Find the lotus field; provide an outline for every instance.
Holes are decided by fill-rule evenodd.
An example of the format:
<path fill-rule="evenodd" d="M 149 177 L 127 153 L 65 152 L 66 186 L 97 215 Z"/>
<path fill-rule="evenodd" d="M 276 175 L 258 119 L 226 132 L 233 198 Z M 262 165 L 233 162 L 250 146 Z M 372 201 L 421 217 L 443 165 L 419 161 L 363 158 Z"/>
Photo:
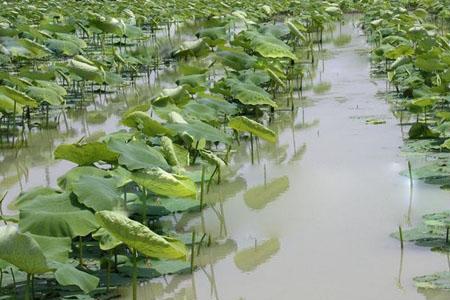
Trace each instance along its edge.
<path fill-rule="evenodd" d="M 379 291 L 382 299 L 449 299 L 450 274 L 438 256 L 450 256 L 450 215 L 448 198 L 450 185 L 450 0 L 377 0 L 185 1 L 111 1 L 6 0 L 0 3 L 0 245 L 0 299 L 296 299 L 374 299 Z M 397 285 L 388 272 L 401 255 Z M 414 261 L 402 281 L 404 255 Z M 381 270 L 371 274 L 375 258 Z M 406 197 L 407 214 L 401 207 Z"/>

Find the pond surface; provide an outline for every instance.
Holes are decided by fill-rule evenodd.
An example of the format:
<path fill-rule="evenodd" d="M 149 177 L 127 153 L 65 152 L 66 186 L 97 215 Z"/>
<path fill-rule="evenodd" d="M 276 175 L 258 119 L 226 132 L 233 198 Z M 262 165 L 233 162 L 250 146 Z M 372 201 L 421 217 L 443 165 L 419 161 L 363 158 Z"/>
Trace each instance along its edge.
<path fill-rule="evenodd" d="M 255 164 L 250 163 L 250 149 L 242 144 L 236 153 L 224 184 L 212 187 L 207 197 L 211 206 L 200 215 L 191 213 L 168 218 L 165 222 L 174 222 L 180 231 L 196 230 L 212 236 L 214 241 L 210 248 L 202 248 L 195 260 L 199 267 L 193 275 L 178 275 L 154 280 L 140 287 L 139 296 L 143 299 L 306 299 L 310 300 L 337 299 L 344 300 L 449 299 L 450 295 L 442 292 L 432 294 L 417 290 L 413 284 L 412 277 L 449 269 L 449 257 L 409 245 L 401 253 L 399 242 L 388 236 L 401 225 L 414 224 L 425 213 L 448 209 L 448 194 L 436 187 L 415 181 L 411 195 L 409 179 L 398 174 L 407 167 L 406 159 L 400 155 L 402 132 L 385 99 L 386 81 L 370 78 L 369 48 L 362 33 L 354 24 L 352 19 L 328 37 L 313 80 L 305 84 L 306 92 L 295 103 L 298 108 L 295 112 L 278 112 L 271 126 L 280 136 L 277 145 L 256 144 Z M 62 134 L 51 130 L 34 133 L 29 138 L 29 147 L 16 152 L 4 150 L 0 155 L 1 188 L 9 190 L 8 199 L 12 199 L 22 190 L 41 184 L 55 186 L 56 178 L 72 167 L 72 163 L 52 161 L 52 152 L 59 143 L 76 141 L 82 136 L 101 131 L 110 132 L 119 129 L 120 104 L 104 100 L 104 107 L 99 109 L 106 119 L 99 124 L 83 115 L 70 118 Z M 367 119 L 383 119 L 386 124 L 374 125 L 365 124 Z M 124 289 L 126 299 L 129 291 Z"/>
<path fill-rule="evenodd" d="M 329 37 L 313 83 L 296 104 L 302 107 L 295 113 L 278 113 L 272 127 L 281 135 L 278 144 L 273 147 L 265 145 L 258 146 L 254 165 L 250 164 L 249 149 L 238 150 L 227 183 L 213 189 L 207 197 L 214 207 L 205 210 L 201 216 L 193 214 L 174 218 L 178 229 L 204 231 L 220 241 L 217 245 L 202 249 L 196 259 L 200 268 L 192 275 L 180 275 L 152 281 L 140 288 L 139 294 L 146 299 L 302 299 L 315 300 L 332 299 L 351 300 L 408 299 L 449 299 L 450 295 L 444 292 L 425 293 L 414 288 L 412 277 L 448 270 L 448 257 L 408 244 L 402 254 L 398 241 L 388 236 L 399 227 L 416 223 L 422 214 L 449 208 L 448 194 L 435 186 L 415 182 L 411 196 L 409 178 L 400 176 L 399 172 L 407 168 L 407 160 L 400 155 L 402 132 L 385 98 L 386 81 L 370 78 L 369 48 L 361 31 L 350 21 Z M 367 119 L 382 119 L 387 123 L 379 125 L 366 125 Z"/>

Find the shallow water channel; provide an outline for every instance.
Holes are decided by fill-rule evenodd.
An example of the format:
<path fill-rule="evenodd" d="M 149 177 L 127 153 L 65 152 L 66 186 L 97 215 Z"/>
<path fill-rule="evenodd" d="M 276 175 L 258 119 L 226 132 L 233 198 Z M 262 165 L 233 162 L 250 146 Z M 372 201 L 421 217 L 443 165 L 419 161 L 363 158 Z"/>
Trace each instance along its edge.
<path fill-rule="evenodd" d="M 415 181 L 411 195 L 409 179 L 398 174 L 407 167 L 406 158 L 401 156 L 399 148 L 403 144 L 401 129 L 385 98 L 386 82 L 370 77 L 369 47 L 360 30 L 351 20 L 328 37 L 313 82 L 309 82 L 302 98 L 296 100 L 297 111 L 276 114 L 272 127 L 280 135 L 279 142 L 273 147 L 262 143 L 256 146 L 255 164 L 250 163 L 250 149 L 242 144 L 234 156 L 231 168 L 224 184 L 212 187 L 207 197 L 210 206 L 201 215 L 193 213 L 167 218 L 166 222 L 174 222 L 180 231 L 205 231 L 216 240 L 210 248 L 202 248 L 194 260 L 199 267 L 193 274 L 169 276 L 141 285 L 139 292 L 140 299 L 277 299 L 342 300 L 449 299 L 450 294 L 419 291 L 413 285 L 412 277 L 450 269 L 447 256 L 407 244 L 402 254 L 398 241 L 389 237 L 390 233 L 397 230 L 398 226 L 417 222 L 422 214 L 447 209 L 448 194 L 434 186 Z M 32 157 L 43 153 L 32 150 L 28 155 L 37 162 L 28 169 L 26 178 L 11 184 L 10 193 L 16 196 L 20 189 L 40 184 L 51 184 L 72 165 L 62 162 L 51 164 Z M 112 112 L 106 122 L 91 129 L 116 129 L 118 119 Z M 379 125 L 367 125 L 366 120 L 371 118 L 382 119 L 387 123 Z M 129 290 L 123 288 L 125 299 Z"/>

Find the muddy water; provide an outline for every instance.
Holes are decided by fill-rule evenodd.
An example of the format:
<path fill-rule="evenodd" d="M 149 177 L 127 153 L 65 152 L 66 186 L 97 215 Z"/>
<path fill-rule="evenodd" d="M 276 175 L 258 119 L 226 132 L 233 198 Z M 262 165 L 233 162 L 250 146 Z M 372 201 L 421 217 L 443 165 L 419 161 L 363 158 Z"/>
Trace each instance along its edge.
<path fill-rule="evenodd" d="M 255 164 L 250 164 L 249 147 L 237 152 L 228 182 L 211 190 L 208 199 L 212 206 L 201 215 L 187 214 L 169 220 L 176 223 L 179 230 L 203 230 L 217 241 L 209 248 L 203 248 L 195 260 L 200 267 L 193 275 L 179 275 L 152 281 L 140 287 L 140 299 L 307 299 L 311 300 L 448 299 L 449 295 L 442 292 L 426 293 L 415 288 L 411 279 L 415 276 L 448 270 L 447 256 L 409 245 L 401 253 L 399 242 L 388 237 L 401 224 L 416 223 L 422 214 L 448 208 L 448 194 L 433 186 L 415 182 L 411 196 L 409 180 L 398 174 L 407 165 L 398 148 L 402 145 L 402 133 L 385 99 L 386 82 L 370 78 L 370 64 L 364 35 L 349 22 L 334 34 L 325 46 L 326 54 L 318 64 L 317 75 L 302 100 L 297 100 L 298 111 L 294 113 L 278 113 L 272 126 L 281 135 L 278 144 L 272 147 L 263 143 L 256 145 Z M 383 119 L 387 123 L 380 125 L 367 125 L 365 121 L 372 118 Z"/>

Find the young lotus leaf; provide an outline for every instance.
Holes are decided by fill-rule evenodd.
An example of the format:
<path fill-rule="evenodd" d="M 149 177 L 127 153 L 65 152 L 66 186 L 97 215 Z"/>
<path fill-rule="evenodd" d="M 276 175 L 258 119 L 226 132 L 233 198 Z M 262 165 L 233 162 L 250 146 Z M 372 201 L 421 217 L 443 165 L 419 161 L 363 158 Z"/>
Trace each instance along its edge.
<path fill-rule="evenodd" d="M 190 197 L 195 198 L 197 193 L 197 188 L 193 181 L 187 177 L 179 175 L 169 173 L 159 168 L 154 169 L 143 172 L 135 172 L 130 174 L 130 178 L 134 181 L 139 185 L 145 188 L 158 195 L 170 197 Z"/>
<path fill-rule="evenodd" d="M 61 264 L 56 262 L 52 264 L 57 268 L 54 274 L 55 278 L 60 285 L 65 286 L 77 285 L 79 288 L 86 293 L 88 293 L 93 290 L 98 286 L 99 282 L 99 278 L 88 273 L 76 269 L 73 265 L 69 264 Z"/>
<path fill-rule="evenodd" d="M 161 236 L 155 233 L 143 224 L 132 220 L 118 212 L 106 211 L 96 212 L 96 218 L 99 224 L 112 234 L 117 239 L 124 242 L 129 247 L 136 250 L 145 255 L 153 258 L 170 259 L 182 259 L 186 257 L 187 253 L 185 245 L 181 242 L 173 238 Z"/>
<path fill-rule="evenodd" d="M 36 100 L 30 97 L 26 94 L 22 92 L 7 86 L 0 86 L 0 94 L 9 98 L 21 105 L 26 106 L 33 107 L 37 107 L 38 104 Z"/>
<path fill-rule="evenodd" d="M 250 272 L 256 269 L 260 265 L 266 262 L 274 255 L 279 251 L 280 247 L 280 242 L 276 239 L 270 239 L 256 246 L 243 250 L 238 251 L 234 257 L 234 261 L 237 267 L 241 270 L 245 272 Z"/>
<path fill-rule="evenodd" d="M 181 134 L 185 132 L 192 136 L 197 142 L 203 138 L 208 141 L 217 142 L 221 142 L 226 144 L 230 144 L 230 139 L 225 133 L 214 127 L 206 123 L 197 120 L 191 122 L 188 124 L 167 124 L 166 126 L 171 129 Z"/>
<path fill-rule="evenodd" d="M 253 209 L 261 209 L 265 207 L 269 203 L 274 201 L 289 189 L 289 180 L 287 176 L 285 176 L 276 179 L 264 185 L 255 187 L 250 189 L 245 192 L 244 197 L 245 202 L 247 206 Z"/>
<path fill-rule="evenodd" d="M 118 161 L 121 166 L 126 166 L 128 170 L 150 169 L 151 168 L 159 167 L 165 170 L 171 169 L 170 168 L 163 155 L 157 150 L 147 145 L 145 142 L 136 140 L 126 143 L 122 141 L 115 139 L 111 139 L 108 144 L 109 149 L 119 154 L 119 158 Z"/>
<path fill-rule="evenodd" d="M 96 211 L 107 210 L 112 210 L 118 207 L 122 200 L 120 191 L 116 188 L 117 181 L 112 178 L 105 178 L 96 176 L 82 175 L 78 180 L 72 183 L 71 188 L 72 192 L 77 196 L 79 202 Z"/>
<path fill-rule="evenodd" d="M 146 112 L 136 111 L 131 113 L 126 114 L 122 122 L 125 126 L 131 127 L 140 130 L 145 134 L 149 136 L 162 135 L 167 135 L 172 136 L 174 131 L 162 125 L 158 122 L 151 118 Z"/>
<path fill-rule="evenodd" d="M 71 197 L 69 192 L 63 193 L 56 193 L 52 195 L 44 195 L 38 196 L 32 201 L 22 206 L 20 210 L 20 214 L 19 227 L 22 232 L 28 231 L 32 234 L 59 237 L 69 237 L 73 238 L 79 236 L 85 236 L 94 231 L 98 228 L 93 213 L 85 207 L 75 201 L 75 197 Z"/>
<path fill-rule="evenodd" d="M 259 123 L 244 116 L 240 116 L 230 119 L 228 126 L 231 128 L 241 132 L 249 132 L 256 136 L 261 138 L 272 143 L 275 143 L 277 139 L 276 135 L 273 131 Z"/>
<path fill-rule="evenodd" d="M 61 144 L 56 148 L 54 153 L 55 159 L 63 159 L 68 160 L 77 164 L 81 166 L 87 165 L 91 165 L 96 162 L 102 161 L 107 162 L 114 162 L 118 160 L 119 155 L 111 151 L 105 143 L 95 142 L 84 144 L 83 145 L 75 144 Z"/>
<path fill-rule="evenodd" d="M 0 259 L 1 259 L 16 266 L 21 270 L 29 274 L 39 274 L 48 272 L 52 270 L 51 266 L 49 266 L 42 250 L 38 243 L 30 236 L 19 232 L 16 226 L 10 225 L 0 227 Z"/>

